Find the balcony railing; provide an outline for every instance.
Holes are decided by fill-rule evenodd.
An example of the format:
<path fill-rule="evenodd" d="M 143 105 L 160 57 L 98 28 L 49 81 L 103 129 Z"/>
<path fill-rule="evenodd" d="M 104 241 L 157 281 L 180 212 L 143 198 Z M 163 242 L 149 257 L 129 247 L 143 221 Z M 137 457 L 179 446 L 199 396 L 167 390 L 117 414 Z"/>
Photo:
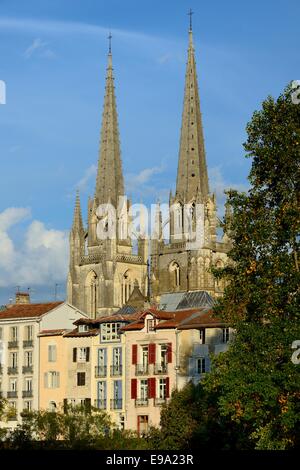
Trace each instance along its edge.
<path fill-rule="evenodd" d="M 154 367 L 154 374 L 167 374 L 167 370 L 168 370 L 167 364 L 155 364 Z"/>
<path fill-rule="evenodd" d="M 149 368 L 148 364 L 136 364 L 136 369 L 135 371 L 136 375 L 148 375 Z"/>
<path fill-rule="evenodd" d="M 28 373 L 33 373 L 33 366 L 31 365 L 29 366 L 23 366 L 22 369 L 23 374 Z"/>
<path fill-rule="evenodd" d="M 95 400 L 94 405 L 95 408 L 102 409 L 106 409 L 107 405 L 107 400 L 105 399 L 97 399 L 99 400 Z"/>
<path fill-rule="evenodd" d="M 18 373 L 18 368 L 16 367 L 8 367 L 7 370 L 8 375 L 17 375 Z"/>
<path fill-rule="evenodd" d="M 117 376 L 122 375 L 122 365 L 112 365 L 110 368 L 110 375 L 113 376 Z"/>
<path fill-rule="evenodd" d="M 9 412 L 7 417 L 8 421 L 17 421 L 17 414 L 18 413 L 14 412 L 15 413 Z"/>
<path fill-rule="evenodd" d="M 28 348 L 33 347 L 33 340 L 24 340 L 23 343 L 23 348 Z"/>
<path fill-rule="evenodd" d="M 22 394 L 22 398 L 29 398 L 33 397 L 33 391 L 31 390 L 23 390 Z"/>
<path fill-rule="evenodd" d="M 135 406 L 137 407 L 144 406 L 148 406 L 148 398 L 139 398 L 141 399 L 136 399 L 135 402 Z"/>
<path fill-rule="evenodd" d="M 110 404 L 111 411 L 112 410 L 117 410 L 122 409 L 122 399 L 111 399 Z"/>
<path fill-rule="evenodd" d="M 9 341 L 8 344 L 8 349 L 17 349 L 19 346 L 19 344 L 17 340 L 12 340 L 14 341 Z"/>
<path fill-rule="evenodd" d="M 95 366 L 95 376 L 96 378 L 101 377 L 106 377 L 107 373 L 107 366 Z"/>
<path fill-rule="evenodd" d="M 7 394 L 7 398 L 17 398 L 18 394 L 17 391 L 8 391 Z"/>
<path fill-rule="evenodd" d="M 154 401 L 154 405 L 157 406 L 162 406 L 165 402 L 166 404 L 166 398 L 155 398 Z"/>

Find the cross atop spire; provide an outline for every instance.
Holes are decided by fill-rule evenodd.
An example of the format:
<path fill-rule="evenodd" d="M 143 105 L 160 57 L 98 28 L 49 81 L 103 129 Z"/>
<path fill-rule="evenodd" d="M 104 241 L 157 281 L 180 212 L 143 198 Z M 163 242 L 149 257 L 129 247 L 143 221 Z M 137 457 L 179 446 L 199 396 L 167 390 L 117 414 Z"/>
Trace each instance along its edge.
<path fill-rule="evenodd" d="M 177 178 L 176 194 L 189 203 L 198 194 L 201 200 L 205 200 L 209 192 L 207 170 L 204 143 L 204 139 L 200 106 L 194 49 L 191 28 L 189 34 L 188 60 L 186 70 L 184 100 L 180 144 Z M 192 14 L 190 10 L 190 19 Z"/>
<path fill-rule="evenodd" d="M 112 35 L 110 31 L 109 33 L 108 39 L 109 41 L 109 54 L 111 54 L 111 43 Z"/>
<path fill-rule="evenodd" d="M 117 208 L 118 197 L 124 194 L 124 184 L 121 159 L 116 101 L 114 89 L 114 83 L 111 48 L 111 34 L 109 34 L 109 50 L 104 103 L 103 110 L 99 157 L 96 185 L 95 196 L 99 204 L 106 204 L 109 200 Z"/>
<path fill-rule="evenodd" d="M 188 15 L 190 18 L 190 22 L 189 31 L 192 31 L 192 16 L 194 13 L 190 7 L 189 13 L 188 11 Z"/>

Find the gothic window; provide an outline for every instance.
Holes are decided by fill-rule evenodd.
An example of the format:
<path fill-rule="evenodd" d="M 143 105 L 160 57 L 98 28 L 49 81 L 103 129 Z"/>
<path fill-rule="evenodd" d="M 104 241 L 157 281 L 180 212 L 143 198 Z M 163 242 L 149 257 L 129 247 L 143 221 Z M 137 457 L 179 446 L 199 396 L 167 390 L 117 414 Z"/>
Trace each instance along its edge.
<path fill-rule="evenodd" d="M 170 265 L 169 272 L 170 270 L 171 280 L 171 285 L 175 288 L 179 288 L 180 286 L 180 268 L 178 264 L 179 263 L 174 262 Z"/>
<path fill-rule="evenodd" d="M 96 316 L 97 308 L 98 286 L 98 278 L 95 272 L 91 271 L 88 275 L 86 279 L 86 283 L 85 287 L 86 291 L 86 303 L 87 313 L 93 318 L 97 317 Z"/>
<path fill-rule="evenodd" d="M 122 280 L 122 286 L 121 284 L 122 292 L 122 305 L 126 304 L 131 294 L 132 290 L 132 286 L 133 286 L 131 277 L 130 276 L 130 270 L 127 270 L 124 274 Z"/>

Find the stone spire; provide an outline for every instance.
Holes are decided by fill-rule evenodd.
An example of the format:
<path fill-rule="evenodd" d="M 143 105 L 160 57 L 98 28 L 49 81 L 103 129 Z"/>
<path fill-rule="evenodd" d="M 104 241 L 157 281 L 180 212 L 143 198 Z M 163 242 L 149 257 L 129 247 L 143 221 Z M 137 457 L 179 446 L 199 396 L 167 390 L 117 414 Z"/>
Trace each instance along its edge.
<path fill-rule="evenodd" d="M 193 35 L 190 20 L 189 38 L 188 57 L 185 80 L 184 104 L 183 109 L 180 145 L 177 178 L 176 193 L 177 197 L 181 197 L 185 202 L 190 202 L 196 195 L 198 191 L 203 201 L 205 200 L 209 192 L 207 171 L 201 113 L 196 70 L 196 66 L 194 54 Z"/>
<path fill-rule="evenodd" d="M 118 121 L 116 105 L 116 100 L 114 90 L 114 83 L 111 48 L 111 34 L 109 37 L 109 49 L 104 104 L 103 110 L 101 135 L 99 156 L 98 169 L 96 184 L 95 198 L 98 204 L 104 204 L 110 201 L 116 208 L 118 203 L 118 197 L 124 194 L 124 184 L 120 151 Z"/>
<path fill-rule="evenodd" d="M 72 230 L 73 233 L 77 233 L 82 234 L 84 231 L 83 223 L 82 218 L 81 208 L 80 201 L 79 191 L 77 191 L 76 195 L 76 199 L 74 213 L 73 221 Z"/>

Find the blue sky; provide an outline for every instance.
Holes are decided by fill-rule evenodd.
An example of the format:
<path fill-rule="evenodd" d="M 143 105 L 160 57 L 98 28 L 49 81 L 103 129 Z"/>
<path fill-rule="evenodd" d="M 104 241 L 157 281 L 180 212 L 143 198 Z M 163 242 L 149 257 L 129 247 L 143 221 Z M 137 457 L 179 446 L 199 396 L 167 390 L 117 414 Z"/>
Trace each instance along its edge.
<path fill-rule="evenodd" d="M 194 10 L 193 26 L 199 84 L 211 189 L 216 190 L 221 208 L 223 201 L 222 192 L 225 187 L 233 186 L 243 190 L 246 186 L 250 162 L 244 158 L 242 144 L 245 140 L 245 126 L 268 93 L 277 96 L 291 79 L 300 79 L 299 32 L 300 4 L 298 0 L 269 0 L 200 2 L 195 0 L 137 0 L 0 0 L 0 79 L 7 83 L 7 104 L 0 106 L 0 147 L 2 183 L 0 187 L 0 303 L 6 303 L 18 284 L 23 289 L 31 287 L 33 300 L 52 299 L 55 282 L 59 283 L 59 296 L 63 297 L 68 253 L 67 235 L 72 221 L 75 190 L 80 187 L 84 215 L 88 196 L 94 191 L 105 77 L 108 30 L 113 34 L 113 56 L 123 164 L 128 191 L 135 201 L 154 202 L 157 196 L 165 197 L 174 185 L 176 176 L 186 57 L 188 21 L 187 12 L 190 7 Z"/>

